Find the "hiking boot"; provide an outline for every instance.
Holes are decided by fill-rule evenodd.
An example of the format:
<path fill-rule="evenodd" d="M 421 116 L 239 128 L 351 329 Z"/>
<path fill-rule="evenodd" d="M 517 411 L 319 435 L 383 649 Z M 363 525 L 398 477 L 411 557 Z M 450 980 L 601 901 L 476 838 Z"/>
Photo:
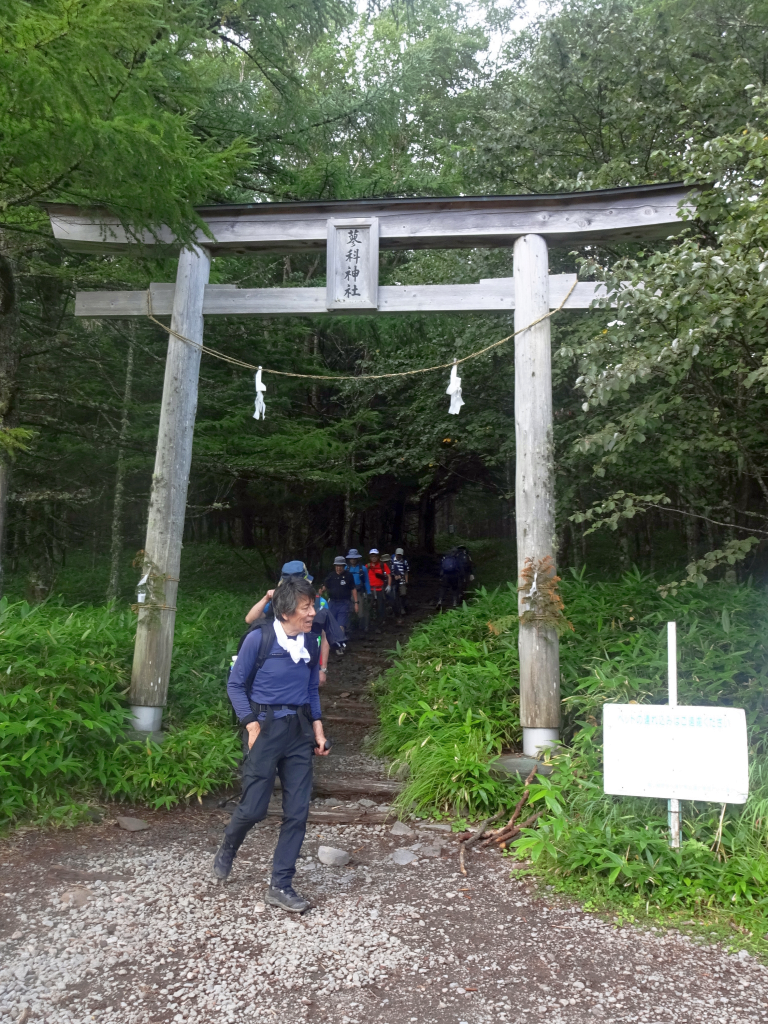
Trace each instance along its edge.
<path fill-rule="evenodd" d="M 237 849 L 229 840 L 225 839 L 216 854 L 213 863 L 213 873 L 219 879 L 223 880 L 227 878 L 231 872 Z"/>
<path fill-rule="evenodd" d="M 310 906 L 310 902 L 296 894 L 292 887 L 287 887 L 284 889 L 280 889 L 270 886 L 265 895 L 265 902 L 269 904 L 294 913 L 301 913 L 307 910 Z"/>

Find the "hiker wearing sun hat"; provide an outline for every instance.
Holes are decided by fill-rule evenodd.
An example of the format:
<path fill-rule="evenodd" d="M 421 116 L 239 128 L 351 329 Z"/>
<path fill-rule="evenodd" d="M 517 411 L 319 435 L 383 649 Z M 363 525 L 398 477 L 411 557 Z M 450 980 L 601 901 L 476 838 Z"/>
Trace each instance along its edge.
<path fill-rule="evenodd" d="M 359 611 L 358 594 L 354 578 L 348 570 L 344 556 L 337 556 L 334 560 L 334 570 L 325 578 L 324 587 L 328 596 L 330 610 L 339 625 L 344 631 L 346 637 L 351 605 L 354 605 L 355 612 Z"/>
<path fill-rule="evenodd" d="M 408 561 L 404 558 L 404 551 L 402 547 L 397 547 L 391 564 L 391 568 L 393 583 L 393 588 L 396 592 L 399 608 L 399 616 L 401 620 L 403 615 L 408 613 L 407 602 L 407 586 L 409 579 L 409 573 L 410 569 Z"/>
<path fill-rule="evenodd" d="M 348 570 L 354 579 L 358 597 L 358 605 L 355 611 L 355 618 L 354 623 L 357 630 L 367 634 L 369 627 L 370 601 L 371 589 L 367 569 L 362 563 L 362 557 L 358 549 L 350 548 L 346 557 Z"/>
<path fill-rule="evenodd" d="M 386 598 L 385 594 L 386 588 L 390 586 L 391 574 L 388 566 L 381 562 L 379 549 L 373 547 L 369 552 L 370 561 L 366 565 L 371 591 L 371 599 L 376 611 L 376 616 L 379 623 L 386 617 Z"/>
<path fill-rule="evenodd" d="M 343 654 L 346 642 L 344 633 L 330 610 L 328 600 L 318 594 L 315 603 L 315 617 L 312 627 L 312 631 L 322 636 L 322 652 L 320 666 L 320 685 L 324 685 L 326 678 L 329 648 L 333 647 L 336 652 Z M 300 560 L 287 561 L 282 567 L 280 580 L 277 585 L 278 588 L 285 580 L 301 578 L 309 582 L 314 581 L 304 562 Z M 265 594 L 248 612 L 245 619 L 247 624 L 251 625 L 264 615 L 271 616 L 271 603 L 276 588 L 268 590 Z"/>

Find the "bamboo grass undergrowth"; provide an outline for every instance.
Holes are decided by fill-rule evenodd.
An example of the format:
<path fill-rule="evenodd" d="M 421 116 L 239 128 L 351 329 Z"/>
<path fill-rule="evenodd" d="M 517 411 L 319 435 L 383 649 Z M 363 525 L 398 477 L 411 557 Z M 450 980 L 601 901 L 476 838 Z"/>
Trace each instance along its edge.
<path fill-rule="evenodd" d="M 702 590 L 662 599 L 655 580 L 636 571 L 613 583 L 592 580 L 584 573 L 570 573 L 561 586 L 568 618 L 575 628 L 560 639 L 565 753 L 553 759 L 553 775 L 537 779 L 531 788 L 530 803 L 545 810 L 536 827 L 525 830 L 508 853 L 531 862 L 530 870 L 559 889 L 638 919 L 679 915 L 731 933 L 736 941 L 768 952 L 763 936 L 768 929 L 768 745 L 766 727 L 768 604 L 764 591 L 752 585 L 712 584 Z M 482 591 L 461 609 L 440 615 L 420 627 L 375 688 L 382 720 L 378 751 L 408 766 L 411 776 L 400 801 L 401 810 L 478 819 L 517 802 L 523 782 L 500 781 L 492 765 L 498 751 L 519 746 L 520 734 L 514 683 L 517 677 L 517 595 L 512 585 L 490 592 Z M 678 621 L 680 703 L 743 707 L 746 711 L 750 744 L 751 788 L 747 805 L 726 807 L 719 837 L 720 805 L 684 803 L 683 848 L 679 854 L 669 849 L 665 802 L 604 796 L 602 789 L 601 706 L 606 702 L 667 703 L 665 621 Z"/>
<path fill-rule="evenodd" d="M 241 595 L 215 594 L 180 601 L 166 720 L 167 735 L 162 745 L 126 739 L 128 723 L 127 695 L 136 618 L 126 606 L 66 605 L 61 598 L 33 606 L 24 601 L 0 600 L 0 827 L 24 821 L 72 822 L 83 816 L 94 801 L 113 799 L 135 802 L 159 809 L 233 784 L 240 751 L 225 690 L 226 669 L 237 642 L 244 605 Z"/>

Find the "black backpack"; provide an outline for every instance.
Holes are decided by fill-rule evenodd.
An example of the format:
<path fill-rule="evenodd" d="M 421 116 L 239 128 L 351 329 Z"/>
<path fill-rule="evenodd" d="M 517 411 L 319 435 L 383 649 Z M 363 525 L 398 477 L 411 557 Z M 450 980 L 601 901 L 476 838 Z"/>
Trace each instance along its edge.
<path fill-rule="evenodd" d="M 245 687 L 246 694 L 250 694 L 256 675 L 263 666 L 272 649 L 275 639 L 274 617 L 263 616 L 254 621 L 239 641 L 235 657 L 237 657 L 247 637 L 256 629 L 261 629 L 261 636 L 259 650 L 254 666 L 247 679 Z M 314 668 L 320 658 L 320 636 L 316 634 L 308 634 L 312 636 L 317 636 L 317 644 L 311 643 L 307 645 L 310 656 L 309 667 Z"/>
<path fill-rule="evenodd" d="M 443 557 L 441 565 L 441 572 L 446 575 L 457 575 L 460 570 L 460 565 L 457 557 L 452 554 L 448 554 Z"/>

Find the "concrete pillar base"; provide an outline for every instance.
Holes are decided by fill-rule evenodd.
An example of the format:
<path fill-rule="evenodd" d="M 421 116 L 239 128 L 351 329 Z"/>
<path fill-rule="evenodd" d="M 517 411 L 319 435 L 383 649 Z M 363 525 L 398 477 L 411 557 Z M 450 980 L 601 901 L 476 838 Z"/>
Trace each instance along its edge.
<path fill-rule="evenodd" d="M 131 705 L 131 728 L 138 732 L 152 733 L 157 732 L 161 729 L 163 711 L 163 707 L 153 707 L 137 705 Z"/>
<path fill-rule="evenodd" d="M 523 727 L 523 751 L 525 755 L 533 757 L 539 756 L 542 752 L 559 744 L 559 730 L 550 728 L 537 728 Z"/>

